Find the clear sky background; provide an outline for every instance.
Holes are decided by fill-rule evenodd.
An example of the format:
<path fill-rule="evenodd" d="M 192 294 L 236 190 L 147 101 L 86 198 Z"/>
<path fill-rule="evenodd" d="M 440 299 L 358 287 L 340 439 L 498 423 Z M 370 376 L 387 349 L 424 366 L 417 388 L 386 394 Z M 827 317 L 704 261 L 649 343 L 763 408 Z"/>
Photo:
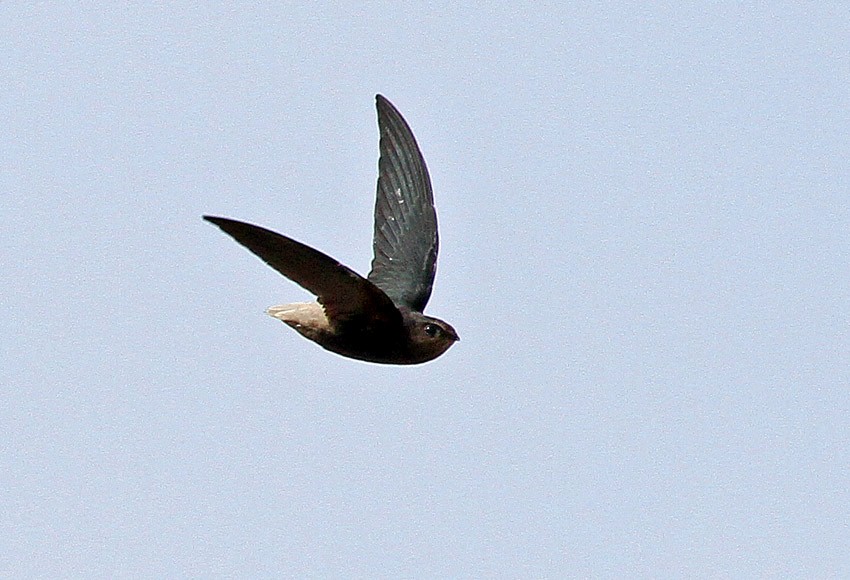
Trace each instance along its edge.
<path fill-rule="evenodd" d="M 772 2 L 753 9 L 735 3 L 493 3 L 479 9 L 440 3 L 359 2 L 304 5 L 194 2 L 97 4 L 7 1 L 0 4 L 0 290 L 0 393 L 0 576 L 151 577 L 848 577 L 850 570 L 850 11 L 846 2 Z M 397 105 L 414 130 L 432 172 L 443 244 L 429 313 L 451 322 L 463 340 L 435 362 L 411 368 L 365 364 L 328 353 L 263 313 L 268 305 L 311 298 L 200 217 L 206 212 L 258 223 L 310 244 L 365 274 L 369 268 L 378 147 L 374 94 L 381 92 Z"/>

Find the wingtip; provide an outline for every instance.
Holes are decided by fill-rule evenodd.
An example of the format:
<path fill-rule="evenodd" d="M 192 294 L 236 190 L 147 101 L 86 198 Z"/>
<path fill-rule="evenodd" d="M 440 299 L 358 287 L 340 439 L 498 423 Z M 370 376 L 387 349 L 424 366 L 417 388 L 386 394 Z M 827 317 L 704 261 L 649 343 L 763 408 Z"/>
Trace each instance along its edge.
<path fill-rule="evenodd" d="M 379 112 L 383 110 L 388 110 L 397 111 L 395 107 L 389 99 L 388 99 L 380 93 L 375 96 L 376 103 L 376 107 Z"/>

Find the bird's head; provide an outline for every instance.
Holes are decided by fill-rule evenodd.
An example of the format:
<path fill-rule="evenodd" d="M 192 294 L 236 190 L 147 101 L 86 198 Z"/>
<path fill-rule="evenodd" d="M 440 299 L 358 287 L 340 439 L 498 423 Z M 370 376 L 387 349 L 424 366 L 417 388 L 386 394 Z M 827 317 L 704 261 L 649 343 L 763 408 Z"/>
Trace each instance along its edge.
<path fill-rule="evenodd" d="M 415 358 L 417 363 L 429 361 L 438 357 L 451 347 L 459 338 L 453 327 L 444 321 L 415 312 L 411 312 L 408 320 L 411 356 Z"/>

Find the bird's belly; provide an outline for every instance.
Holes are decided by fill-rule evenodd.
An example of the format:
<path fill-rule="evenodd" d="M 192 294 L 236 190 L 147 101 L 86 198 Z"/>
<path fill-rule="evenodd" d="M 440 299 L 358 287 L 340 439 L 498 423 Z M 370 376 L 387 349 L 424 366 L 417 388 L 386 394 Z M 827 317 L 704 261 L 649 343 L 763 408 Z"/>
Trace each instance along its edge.
<path fill-rule="evenodd" d="M 318 344 L 327 350 L 347 357 L 370 362 L 393 364 L 405 364 L 408 357 L 406 336 L 397 332 L 391 332 L 384 328 L 374 328 L 367 324 L 348 324 L 343 330 L 332 327 L 321 305 L 316 302 L 309 303 L 294 303 L 270 307 L 267 311 L 269 315 L 282 321 L 306 338 Z M 409 361 L 413 363 L 422 361 Z"/>

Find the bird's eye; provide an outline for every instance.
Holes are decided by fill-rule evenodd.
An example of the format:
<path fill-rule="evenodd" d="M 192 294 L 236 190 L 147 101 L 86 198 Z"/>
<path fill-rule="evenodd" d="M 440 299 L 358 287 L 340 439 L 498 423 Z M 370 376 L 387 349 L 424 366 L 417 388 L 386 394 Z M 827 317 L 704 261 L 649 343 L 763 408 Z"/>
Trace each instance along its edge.
<path fill-rule="evenodd" d="M 430 337 L 434 337 L 438 335 L 441 329 L 436 325 L 431 323 L 429 323 L 424 326 L 424 330 L 426 334 Z"/>

